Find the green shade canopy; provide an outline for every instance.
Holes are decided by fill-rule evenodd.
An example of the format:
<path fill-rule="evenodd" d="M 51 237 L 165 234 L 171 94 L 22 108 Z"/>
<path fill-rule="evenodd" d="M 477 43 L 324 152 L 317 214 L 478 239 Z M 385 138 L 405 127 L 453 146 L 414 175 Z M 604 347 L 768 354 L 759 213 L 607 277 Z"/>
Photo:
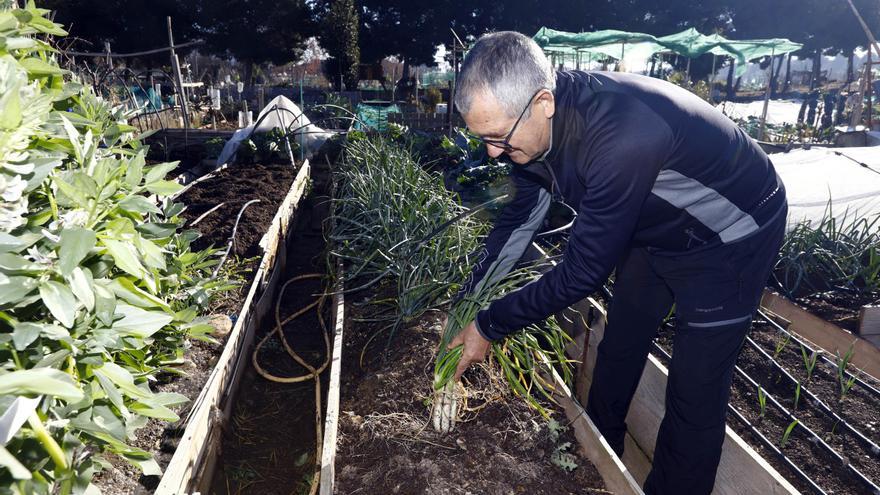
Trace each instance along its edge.
<path fill-rule="evenodd" d="M 656 37 L 648 34 L 613 30 L 604 30 L 585 33 L 575 33 L 559 31 L 543 27 L 532 38 L 549 54 L 574 54 L 581 52 L 597 53 L 620 59 L 636 53 L 645 56 L 668 50 L 690 58 L 695 58 L 706 53 L 710 53 L 734 57 L 738 62 L 737 73 L 742 74 L 745 70 L 746 62 L 769 55 L 780 55 L 801 49 L 802 45 L 783 38 L 746 40 L 730 40 L 718 34 L 704 35 L 692 28 L 668 36 Z"/>

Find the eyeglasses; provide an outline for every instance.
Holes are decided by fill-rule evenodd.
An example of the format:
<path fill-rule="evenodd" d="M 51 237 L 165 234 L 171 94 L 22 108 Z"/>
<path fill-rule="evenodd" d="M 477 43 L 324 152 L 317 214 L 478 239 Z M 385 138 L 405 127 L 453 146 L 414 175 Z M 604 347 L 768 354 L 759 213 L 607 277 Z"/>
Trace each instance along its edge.
<path fill-rule="evenodd" d="M 531 106 L 536 96 L 547 88 L 539 88 L 532 96 L 509 132 L 503 140 L 498 140 L 488 139 L 478 136 L 471 132 L 471 136 L 488 146 L 490 145 L 497 148 L 501 149 L 505 152 L 509 152 L 515 149 L 509 144 L 515 131 L 525 115 L 527 111 Z"/>

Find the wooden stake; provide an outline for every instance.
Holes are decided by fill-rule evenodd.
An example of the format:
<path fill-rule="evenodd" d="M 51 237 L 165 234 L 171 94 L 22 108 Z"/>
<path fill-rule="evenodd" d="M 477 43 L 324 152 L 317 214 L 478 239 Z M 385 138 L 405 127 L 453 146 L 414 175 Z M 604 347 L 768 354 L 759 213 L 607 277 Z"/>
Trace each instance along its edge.
<path fill-rule="evenodd" d="M 183 118 L 184 129 L 189 129 L 189 115 L 185 90 L 183 83 L 182 75 L 178 58 L 174 49 L 174 45 L 171 20 L 170 16 L 166 17 L 171 61 L 178 87 L 178 94 L 180 98 L 180 102 Z"/>
<path fill-rule="evenodd" d="M 773 74 L 775 48 L 774 46 L 771 50 L 769 69 L 769 73 L 766 88 L 760 126 L 759 135 L 759 140 L 765 140 L 766 118 L 768 111 L 771 89 L 771 85 Z"/>

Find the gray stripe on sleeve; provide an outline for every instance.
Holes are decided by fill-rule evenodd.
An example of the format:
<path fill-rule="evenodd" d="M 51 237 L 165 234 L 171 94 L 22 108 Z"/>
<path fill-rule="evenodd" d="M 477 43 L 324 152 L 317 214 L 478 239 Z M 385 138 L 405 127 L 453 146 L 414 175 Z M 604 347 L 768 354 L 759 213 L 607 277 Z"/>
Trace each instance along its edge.
<path fill-rule="evenodd" d="M 668 170 L 661 170 L 651 192 L 676 207 L 684 210 L 718 235 L 722 242 L 731 243 L 756 231 L 760 228 L 753 217 L 743 211 L 733 203 L 715 190 L 699 182 L 676 171 Z"/>
<path fill-rule="evenodd" d="M 479 293 L 484 286 L 493 284 L 508 274 L 515 264 L 519 261 L 530 242 L 535 232 L 540 226 L 545 217 L 551 203 L 551 194 L 542 188 L 538 192 L 538 199 L 527 220 L 513 231 L 493 262 L 488 268 L 484 277 L 475 284 L 472 293 Z"/>

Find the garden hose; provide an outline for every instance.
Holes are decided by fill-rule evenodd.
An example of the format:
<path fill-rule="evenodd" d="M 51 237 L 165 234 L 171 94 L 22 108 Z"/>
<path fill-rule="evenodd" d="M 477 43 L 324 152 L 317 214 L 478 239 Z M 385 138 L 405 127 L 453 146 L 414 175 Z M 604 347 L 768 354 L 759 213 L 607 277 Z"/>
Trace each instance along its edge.
<path fill-rule="evenodd" d="M 326 368 L 330 362 L 331 348 L 327 327 L 322 314 L 322 309 L 327 296 L 323 294 L 319 295 L 316 300 L 282 320 L 280 314 L 280 307 L 284 292 L 290 284 L 304 280 L 322 278 L 323 274 L 314 273 L 296 276 L 285 282 L 281 288 L 277 297 L 275 307 L 275 327 L 264 336 L 256 346 L 252 355 L 252 362 L 255 369 L 263 378 L 278 383 L 296 383 L 314 379 L 315 400 L 316 452 L 315 470 L 313 475 L 309 494 L 313 495 L 317 492 L 320 478 L 323 436 L 322 419 L 321 386 L 320 375 Z M 307 313 L 313 309 L 317 309 L 317 316 L 324 340 L 326 349 L 326 353 L 323 363 L 317 368 L 311 365 L 296 353 L 287 341 L 282 327 L 289 322 Z M 260 365 L 258 355 L 263 345 L 276 334 L 280 335 L 279 339 L 288 355 L 297 363 L 309 372 L 301 376 L 285 377 L 274 375 Z"/>
<path fill-rule="evenodd" d="M 216 278 L 219 272 L 226 260 L 234 244 L 238 226 L 244 212 L 250 205 L 261 202 L 258 198 L 247 202 L 243 205 L 238 214 L 225 252 L 213 273 L 212 278 Z"/>

